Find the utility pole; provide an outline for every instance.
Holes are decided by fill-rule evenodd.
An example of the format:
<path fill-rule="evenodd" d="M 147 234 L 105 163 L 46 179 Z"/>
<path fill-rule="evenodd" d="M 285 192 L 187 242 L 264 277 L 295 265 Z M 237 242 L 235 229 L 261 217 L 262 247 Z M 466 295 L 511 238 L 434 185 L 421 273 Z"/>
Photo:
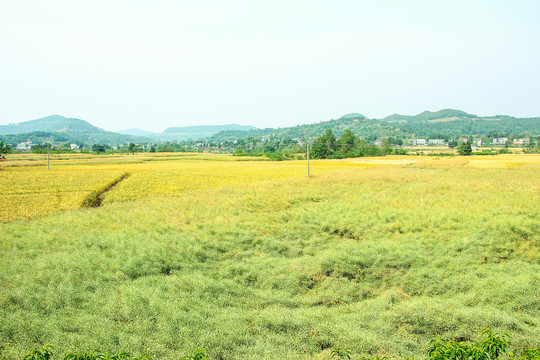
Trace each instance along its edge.
<path fill-rule="evenodd" d="M 47 170 L 51 169 L 50 168 L 49 163 L 49 152 L 50 150 L 48 146 L 47 148 Z"/>
<path fill-rule="evenodd" d="M 309 179 L 310 175 L 309 160 L 309 141 L 307 141 L 307 176 Z"/>

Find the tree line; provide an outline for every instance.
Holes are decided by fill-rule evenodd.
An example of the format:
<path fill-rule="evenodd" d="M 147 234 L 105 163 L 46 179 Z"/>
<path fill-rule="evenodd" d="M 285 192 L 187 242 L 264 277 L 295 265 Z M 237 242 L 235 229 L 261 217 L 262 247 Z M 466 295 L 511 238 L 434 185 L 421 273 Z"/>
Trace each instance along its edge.
<path fill-rule="evenodd" d="M 382 138 L 380 146 L 369 143 L 364 140 L 359 138 L 349 129 L 343 131 L 339 138 L 335 136 L 331 129 L 326 129 L 326 131 L 313 142 L 309 153 L 311 158 L 318 159 L 336 159 L 371 156 L 384 156 L 388 154 L 406 154 L 406 150 L 396 149 L 392 148 L 390 138 Z"/>

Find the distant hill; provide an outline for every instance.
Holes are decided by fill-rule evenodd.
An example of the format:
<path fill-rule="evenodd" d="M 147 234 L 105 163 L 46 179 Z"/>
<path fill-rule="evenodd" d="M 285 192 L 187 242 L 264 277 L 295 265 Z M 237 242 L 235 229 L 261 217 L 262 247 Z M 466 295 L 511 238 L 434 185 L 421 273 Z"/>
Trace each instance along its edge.
<path fill-rule="evenodd" d="M 181 127 L 170 127 L 162 133 L 155 133 L 135 128 L 128 129 L 117 132 L 108 132 L 81 119 L 69 118 L 59 115 L 52 115 L 40 119 L 7 125 L 0 125 L 0 140 L 12 144 L 30 140 L 37 145 L 46 142 L 64 142 L 92 144 L 97 143 L 113 145 L 129 142 L 138 142 L 181 141 L 190 139 L 195 140 L 209 137 L 221 131 L 228 130 L 243 130 L 256 129 L 255 127 L 234 124 L 224 125 L 193 126 Z"/>
<path fill-rule="evenodd" d="M 344 119 L 346 120 L 351 119 L 355 119 L 362 120 L 366 118 L 364 115 L 357 113 L 350 113 L 352 114 L 347 114 L 340 117 L 340 119 Z"/>
<path fill-rule="evenodd" d="M 91 124 L 84 120 L 73 118 L 69 118 L 59 115 L 52 115 L 40 119 L 7 125 L 0 125 L 0 138 L 3 142 L 14 144 L 29 140 L 35 144 L 39 144 L 52 141 L 55 142 L 66 142 L 80 144 L 91 144 L 98 143 L 110 145 L 115 145 L 126 142 L 149 140 L 144 138 L 110 132 L 104 130 Z"/>
<path fill-rule="evenodd" d="M 252 126 L 248 126 L 233 124 L 229 124 L 227 125 L 205 125 L 197 126 L 175 127 L 171 127 L 165 130 L 162 134 L 165 135 L 179 135 L 194 139 L 206 137 L 211 136 L 221 131 L 238 130 L 244 130 L 257 129 Z"/>
<path fill-rule="evenodd" d="M 444 109 L 435 112 L 425 111 L 417 115 L 412 116 L 408 115 L 394 114 L 386 117 L 380 120 L 389 122 L 404 121 L 421 121 L 440 120 L 444 119 L 473 118 L 479 118 L 475 115 L 469 114 L 463 111 L 452 109 Z"/>
<path fill-rule="evenodd" d="M 39 131 L 50 132 L 79 133 L 103 133 L 107 131 L 92 125 L 86 121 L 74 118 L 69 118 L 59 115 L 53 115 L 35 120 L 23 122 L 16 124 L 4 125 L 0 125 L 0 134 L 4 135 L 13 134 L 18 134 L 35 132 Z"/>
<path fill-rule="evenodd" d="M 144 130 L 136 128 L 129 128 L 131 129 L 120 130 L 122 131 L 117 131 L 118 134 L 128 135 L 139 136 L 149 136 L 157 134 L 155 133 Z"/>
<path fill-rule="evenodd" d="M 382 119 L 369 119 L 359 113 L 349 113 L 337 119 L 290 127 L 258 129 L 254 127 L 234 124 L 222 125 L 171 127 L 161 133 L 153 133 L 139 129 L 128 129 L 118 133 L 106 131 L 83 120 L 54 115 L 17 124 L 0 125 L 0 140 L 10 144 L 14 144 L 28 140 L 38 144 L 49 141 L 91 144 L 98 143 L 112 145 L 132 142 L 139 143 L 156 143 L 162 141 L 179 141 L 204 139 L 214 143 L 244 139 L 254 139 L 271 138 L 285 141 L 295 139 L 312 139 L 319 136 L 327 129 L 331 129 L 338 136 L 346 129 L 352 130 L 356 135 L 369 141 L 385 136 L 405 139 L 416 137 L 437 137 L 483 136 L 490 134 L 540 135 L 540 118 L 519 118 L 503 115 L 480 117 L 460 110 L 444 109 L 435 112 L 425 111 L 416 115 L 393 114 Z"/>
<path fill-rule="evenodd" d="M 460 110 L 444 109 L 436 112 L 426 111 L 416 115 L 406 115 L 396 114 L 380 119 L 368 119 L 358 113 L 348 114 L 336 119 L 310 124 L 284 128 L 272 128 L 243 131 L 224 131 L 215 135 L 210 139 L 214 142 L 254 137 L 271 137 L 283 139 L 292 138 L 305 139 L 317 137 L 330 127 L 337 136 L 341 134 L 345 129 L 349 129 L 359 136 L 367 140 L 372 140 L 384 136 L 404 138 L 439 136 L 449 136 L 454 137 L 476 135 L 480 136 L 491 133 L 540 134 L 540 118 L 518 118 L 500 115 L 485 117 L 479 117 Z"/>

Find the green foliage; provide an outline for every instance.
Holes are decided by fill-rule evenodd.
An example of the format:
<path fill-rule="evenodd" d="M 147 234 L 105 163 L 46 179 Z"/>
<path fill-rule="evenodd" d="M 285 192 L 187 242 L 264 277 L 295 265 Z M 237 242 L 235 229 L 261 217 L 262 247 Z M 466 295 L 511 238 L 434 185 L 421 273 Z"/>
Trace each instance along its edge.
<path fill-rule="evenodd" d="M 485 150 L 479 151 L 474 153 L 474 155 L 496 155 L 501 153 L 497 151 L 493 151 L 489 149 L 483 149 Z"/>
<path fill-rule="evenodd" d="M 202 349 L 196 349 L 194 350 L 193 350 L 192 354 L 187 355 L 180 358 L 180 360 L 207 360 L 206 350 Z"/>
<path fill-rule="evenodd" d="M 537 347 L 525 348 L 522 354 L 515 357 L 510 358 L 512 359 L 519 360 L 540 360 L 540 346 Z"/>
<path fill-rule="evenodd" d="M 540 154 L 540 147 L 536 146 L 538 147 L 531 148 L 527 148 L 522 151 L 525 153 L 536 154 Z"/>
<path fill-rule="evenodd" d="M 462 341 L 448 340 L 444 340 L 437 336 L 432 340 L 428 349 L 428 360 L 464 359 L 487 360 L 496 359 L 505 352 L 508 346 L 507 334 L 503 333 L 497 334 L 488 329 L 483 329 L 484 338 L 477 342 L 473 343 Z"/>
<path fill-rule="evenodd" d="M 350 129 L 346 129 L 341 135 L 337 141 L 338 148 L 337 150 L 342 158 L 349 157 L 348 155 L 353 153 L 355 149 L 355 146 L 359 145 L 359 140 Z"/>
<path fill-rule="evenodd" d="M 284 154 L 279 153 L 277 152 L 273 152 L 275 153 L 270 153 L 264 154 L 273 161 L 282 161 L 286 159 L 284 155 Z"/>
<path fill-rule="evenodd" d="M 150 360 L 151 358 L 145 355 L 141 356 L 133 356 L 129 352 L 111 353 L 112 352 L 105 353 L 101 353 L 94 351 L 95 352 L 81 353 L 68 353 L 64 358 L 64 360 Z"/>
<path fill-rule="evenodd" d="M 110 147 L 104 144 L 93 144 L 92 147 L 92 151 L 96 153 L 104 153 L 108 150 L 106 149 L 110 149 Z"/>
<path fill-rule="evenodd" d="M 150 360 L 150 356 L 133 356 L 128 352 L 110 353 L 112 352 L 105 353 L 101 353 L 97 351 L 93 351 L 91 352 L 87 352 L 77 353 L 69 352 L 64 356 L 63 360 Z M 49 345 L 45 345 L 40 349 L 33 349 L 24 356 L 23 360 L 49 360 L 53 358 L 53 347 Z M 184 359 L 202 360 L 206 360 L 206 357 L 189 357 Z M 196 349 L 195 353 L 197 353 Z"/>
<path fill-rule="evenodd" d="M 4 142 L 2 141 L 0 141 L 0 155 L 4 155 L 7 154 L 11 152 L 11 146 L 10 148 L 9 144 L 4 144 Z"/>
<path fill-rule="evenodd" d="M 23 359 L 24 360 L 49 360 L 52 358 L 53 354 L 53 350 L 54 350 L 52 346 L 47 344 L 48 345 L 44 345 L 41 349 L 36 349 L 32 350 L 25 355 Z"/>
<path fill-rule="evenodd" d="M 448 144 L 449 148 L 454 148 L 458 146 L 458 142 L 455 140 L 450 140 L 452 141 L 448 141 Z"/>
<path fill-rule="evenodd" d="M 332 157 L 336 150 L 336 138 L 331 129 L 326 129 L 323 135 L 322 135 L 315 140 L 310 150 L 310 155 L 315 159 L 327 159 Z"/>
<path fill-rule="evenodd" d="M 363 140 L 358 139 L 351 130 L 345 130 L 337 140 L 331 129 L 327 129 L 324 134 L 316 139 L 310 149 L 310 156 L 315 159 L 336 159 L 352 157 L 375 156 L 383 156 L 387 153 L 393 153 L 393 151 L 390 147 L 388 139 L 386 139 L 386 147 L 381 148 L 372 144 L 368 144 Z M 394 152 L 400 154 L 404 152 L 397 150 Z"/>
<path fill-rule="evenodd" d="M 349 360 L 351 359 L 350 352 L 349 350 L 341 348 L 334 348 L 331 353 L 332 359 L 342 359 Z"/>
<path fill-rule="evenodd" d="M 130 143 L 127 150 L 129 153 L 134 154 L 141 151 L 142 150 L 141 145 L 133 143 Z M 155 153 L 155 150 L 154 151 Z"/>
<path fill-rule="evenodd" d="M 472 147 L 470 142 L 469 141 L 461 143 L 458 147 L 458 151 L 459 155 L 466 156 L 470 156 L 472 153 Z"/>

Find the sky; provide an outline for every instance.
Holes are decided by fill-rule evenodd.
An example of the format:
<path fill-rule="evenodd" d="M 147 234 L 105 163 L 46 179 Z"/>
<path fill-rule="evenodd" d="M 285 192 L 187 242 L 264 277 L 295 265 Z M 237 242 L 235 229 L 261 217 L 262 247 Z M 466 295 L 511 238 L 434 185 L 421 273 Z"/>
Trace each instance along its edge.
<path fill-rule="evenodd" d="M 540 116 L 540 1 L 536 0 L 333 0 L 169 0 L 95 0 L 89 1 L 57 0 L 0 0 L 0 124 L 17 123 L 55 114 L 84 119 L 95 125 L 111 131 L 134 128 L 161 132 L 168 127 L 235 123 L 260 127 L 282 127 L 328 120 L 352 112 L 359 112 L 370 118 L 380 118 L 394 113 L 411 114 L 448 108 L 460 109 L 480 116 L 506 114 L 521 117 Z"/>

